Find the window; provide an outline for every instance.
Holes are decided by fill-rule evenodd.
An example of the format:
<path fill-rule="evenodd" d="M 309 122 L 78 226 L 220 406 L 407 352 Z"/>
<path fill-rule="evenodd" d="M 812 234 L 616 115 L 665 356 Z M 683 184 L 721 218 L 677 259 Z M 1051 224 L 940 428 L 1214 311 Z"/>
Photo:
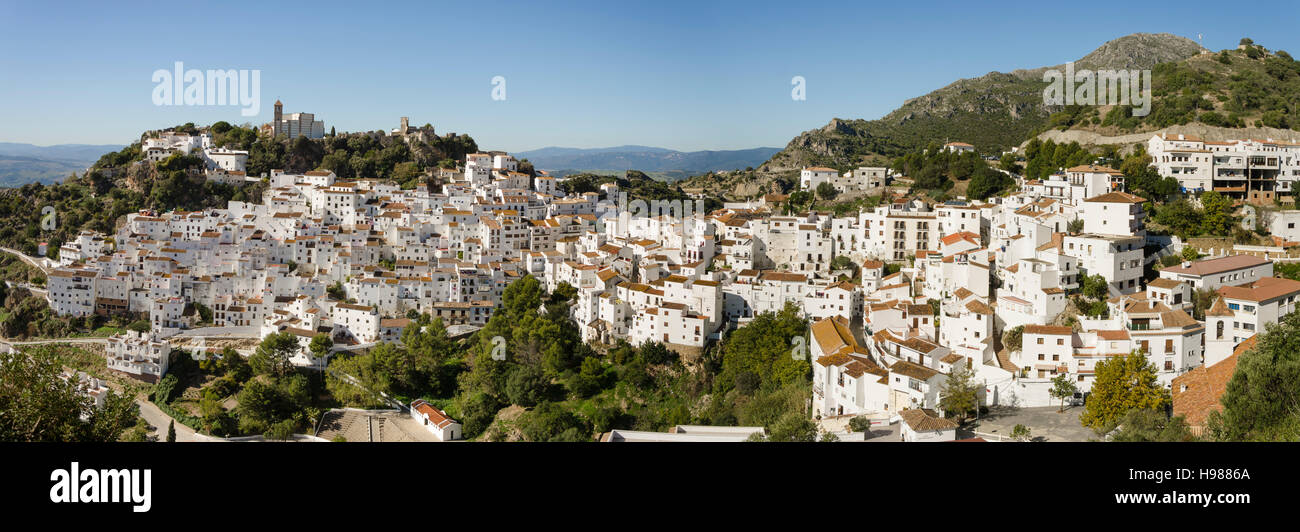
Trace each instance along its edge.
<path fill-rule="evenodd" d="M 1036 342 L 1038 345 L 1042 345 L 1044 343 L 1044 339 L 1040 337 L 1041 338 L 1037 338 Z"/>
<path fill-rule="evenodd" d="M 1059 346 L 1063 345 L 1063 339 L 1057 339 L 1057 345 Z"/>

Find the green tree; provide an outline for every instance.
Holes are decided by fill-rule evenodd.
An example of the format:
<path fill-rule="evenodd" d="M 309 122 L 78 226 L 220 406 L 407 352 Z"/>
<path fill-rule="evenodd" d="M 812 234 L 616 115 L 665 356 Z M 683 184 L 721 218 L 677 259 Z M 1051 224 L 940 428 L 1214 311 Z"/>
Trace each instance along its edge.
<path fill-rule="evenodd" d="M 812 203 L 813 197 L 811 192 L 807 191 L 795 191 L 788 196 L 787 203 L 787 207 L 792 210 L 794 209 L 805 208 Z"/>
<path fill-rule="evenodd" d="M 501 406 L 491 395 L 481 392 L 474 392 L 464 397 L 460 404 L 461 420 L 466 437 L 473 437 L 483 433 L 492 422 Z"/>
<path fill-rule="evenodd" d="M 831 270 L 856 270 L 857 264 L 849 256 L 839 255 L 833 258 L 830 264 Z"/>
<path fill-rule="evenodd" d="M 249 381 L 239 393 L 237 411 L 240 431 L 247 434 L 265 433 L 277 423 L 290 422 L 290 432 L 297 426 L 308 423 L 307 410 L 311 402 L 310 384 L 304 375 L 296 374 L 286 378 L 275 381 L 263 378 L 256 378 Z"/>
<path fill-rule="evenodd" d="M 823 182 L 818 185 L 816 189 L 817 198 L 818 197 L 825 200 L 833 200 L 838 194 L 838 192 L 832 184 L 828 182 Z"/>
<path fill-rule="evenodd" d="M 577 289 L 567 282 L 561 281 L 556 287 L 550 298 L 552 302 L 566 302 L 574 300 L 578 293 Z"/>
<path fill-rule="evenodd" d="M 1017 175 L 1024 170 L 1019 163 L 1015 154 L 1011 153 L 1004 153 L 999 160 L 999 168 Z"/>
<path fill-rule="evenodd" d="M 1099 274 L 1093 275 L 1085 275 L 1081 276 L 1082 283 L 1081 291 L 1084 296 L 1094 301 L 1105 301 L 1109 296 L 1109 284 L 1105 278 Z"/>
<path fill-rule="evenodd" d="M 519 422 L 521 431 L 526 441 L 537 442 L 560 441 L 574 442 L 593 441 L 591 427 L 583 419 L 556 403 L 544 402 L 522 416 Z"/>
<path fill-rule="evenodd" d="M 967 417 L 978 408 L 978 390 L 980 386 L 976 383 L 974 371 L 968 367 L 951 371 L 941 389 L 939 406 L 944 412 L 956 415 L 963 419 Z"/>
<path fill-rule="evenodd" d="M 1022 325 L 1010 329 L 1004 332 L 1003 337 L 1003 346 L 1010 352 L 1020 351 L 1022 348 L 1024 326 Z"/>
<path fill-rule="evenodd" d="M 81 392 L 79 379 L 63 377 L 62 366 L 55 357 L 31 356 L 21 350 L 8 353 L 0 353 L 0 441 L 16 442 L 108 442 L 117 441 L 125 431 L 135 425 L 138 418 L 138 408 L 131 397 L 111 391 L 107 393 L 103 406 L 96 408 L 89 397 Z"/>
<path fill-rule="evenodd" d="M 1064 412 L 1064 404 L 1065 400 L 1073 396 L 1078 390 L 1077 386 L 1070 378 L 1069 373 L 1062 373 L 1052 379 L 1053 385 L 1049 393 L 1052 397 L 1060 399 L 1061 403 L 1058 413 Z"/>
<path fill-rule="evenodd" d="M 1124 356 L 1114 357 L 1098 362 L 1095 369 L 1096 378 L 1080 419 L 1082 423 L 1100 434 L 1109 433 L 1130 410 L 1144 408 L 1162 408 L 1170 402 L 1169 391 L 1158 382 L 1155 369 L 1150 363 L 1144 353 L 1135 350 Z"/>
<path fill-rule="evenodd" d="M 1220 400 L 1224 410 L 1211 414 L 1207 424 L 1213 439 L 1221 441 L 1294 441 L 1300 438 L 1300 313 L 1291 313 L 1258 337 L 1255 346 L 1238 355 L 1237 366 Z"/>
<path fill-rule="evenodd" d="M 551 383 L 539 368 L 525 365 L 517 365 L 511 371 L 505 386 L 506 395 L 513 404 L 525 407 L 531 407 L 546 399 Z"/>
<path fill-rule="evenodd" d="M 199 322 L 205 324 L 212 324 L 213 312 L 209 307 L 198 302 L 192 303 L 199 316 Z"/>
<path fill-rule="evenodd" d="M 174 420 L 169 421 L 168 429 L 166 435 L 166 442 L 176 442 L 176 437 L 175 424 Z"/>
<path fill-rule="evenodd" d="M 849 420 L 849 427 L 852 432 L 870 432 L 871 423 L 870 419 L 865 416 L 855 416 Z"/>
<path fill-rule="evenodd" d="M 153 396 L 156 404 L 166 404 L 170 403 L 178 385 L 179 381 L 175 373 L 169 373 L 163 377 L 155 384 Z"/>
<path fill-rule="evenodd" d="M 1214 191 L 1203 192 L 1200 198 L 1202 205 L 1202 212 L 1201 233 L 1216 236 L 1230 236 L 1235 223 L 1231 199 Z"/>
<path fill-rule="evenodd" d="M 800 358 L 793 352 L 792 339 L 801 338 L 806 342 L 808 327 L 806 322 L 801 316 L 801 311 L 794 303 L 788 303 L 779 313 L 767 312 L 756 315 L 751 322 L 729 334 L 722 346 L 722 373 L 715 383 L 719 392 L 725 393 L 735 385 L 737 375 L 746 370 L 760 377 L 759 389 L 766 391 L 774 390 L 787 384 L 808 382 L 811 374 L 811 365 L 806 352 Z"/>
<path fill-rule="evenodd" d="M 1010 434 L 1011 438 L 1017 441 L 1028 441 L 1032 438 L 1031 429 L 1022 424 L 1016 424 L 1013 428 Z"/>
<path fill-rule="evenodd" d="M 293 440 L 295 426 L 294 421 L 286 419 L 272 424 L 263 435 L 265 439 L 282 441 Z"/>
<path fill-rule="evenodd" d="M 335 283 L 327 287 L 326 291 L 329 297 L 339 301 L 343 301 L 347 299 L 346 294 L 346 290 L 342 283 L 337 280 Z"/>
<path fill-rule="evenodd" d="M 675 363 L 678 359 L 678 353 L 669 349 L 663 343 L 651 341 L 645 343 L 640 346 L 639 351 L 640 356 L 647 364 L 658 365 Z"/>
<path fill-rule="evenodd" d="M 1153 217 L 1153 221 L 1167 227 L 1176 234 L 1184 238 L 1194 236 L 1202 231 L 1202 220 L 1203 212 L 1194 207 L 1188 200 L 1180 198 L 1157 208 Z"/>
<path fill-rule="evenodd" d="M 1205 320 L 1205 312 L 1209 310 L 1213 305 L 1214 301 L 1218 298 L 1218 294 L 1214 290 L 1206 289 L 1196 290 L 1193 296 L 1193 315 L 1194 319 L 1201 320 Z"/>
<path fill-rule="evenodd" d="M 314 358 L 323 359 L 328 355 L 334 344 L 329 334 L 323 333 L 319 333 L 313 337 L 309 345 L 309 351 Z"/>
<path fill-rule="evenodd" d="M 981 164 L 975 171 L 969 182 L 966 195 L 971 199 L 982 200 L 1001 193 L 1005 190 L 1014 186 L 1015 182 L 1010 176 Z"/>
<path fill-rule="evenodd" d="M 1171 418 L 1161 410 L 1145 408 L 1131 410 L 1120 420 L 1119 429 L 1111 437 L 1111 441 L 1122 442 L 1184 442 L 1197 440 L 1192 434 L 1183 416 L 1179 416 Z"/>
<path fill-rule="evenodd" d="M 249 378 L 252 374 L 252 369 L 246 359 L 230 346 L 223 349 L 221 360 L 221 366 L 226 375 L 230 377 L 237 382 L 241 382 Z"/>
<path fill-rule="evenodd" d="M 817 442 L 818 429 L 815 423 L 800 412 L 788 412 L 769 428 L 769 433 L 768 441 L 779 442 Z"/>
<path fill-rule="evenodd" d="M 282 332 L 269 335 L 263 339 L 252 356 L 247 361 L 255 374 L 269 374 L 277 377 L 283 377 L 293 370 L 291 356 L 300 349 L 297 336 L 289 332 Z"/>

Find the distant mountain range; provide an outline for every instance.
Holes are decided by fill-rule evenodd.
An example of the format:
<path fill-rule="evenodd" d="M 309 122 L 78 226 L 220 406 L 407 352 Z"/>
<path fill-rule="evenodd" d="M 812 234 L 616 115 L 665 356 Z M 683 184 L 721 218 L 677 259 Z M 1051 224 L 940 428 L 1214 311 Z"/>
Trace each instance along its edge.
<path fill-rule="evenodd" d="M 594 148 L 576 148 L 550 147 L 511 154 L 520 159 L 528 159 L 538 169 L 547 171 L 557 175 L 596 171 L 621 172 L 632 169 L 673 179 L 712 171 L 742 169 L 748 167 L 757 167 L 781 149 L 765 147 L 740 150 L 728 150 L 684 152 L 662 148 L 634 145 Z"/>
<path fill-rule="evenodd" d="M 18 143 L 0 142 L 0 187 L 15 187 L 34 182 L 49 183 L 60 182 L 72 172 L 82 173 L 104 154 L 122 149 L 123 145 L 102 145 L 68 144 L 46 146 Z"/>

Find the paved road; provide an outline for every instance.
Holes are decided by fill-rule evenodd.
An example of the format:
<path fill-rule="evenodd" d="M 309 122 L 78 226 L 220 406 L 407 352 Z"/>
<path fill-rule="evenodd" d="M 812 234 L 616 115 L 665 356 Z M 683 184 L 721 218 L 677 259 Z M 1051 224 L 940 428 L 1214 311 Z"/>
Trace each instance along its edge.
<path fill-rule="evenodd" d="M 41 270 L 47 274 L 51 270 L 44 265 L 43 261 L 29 256 L 17 250 L 9 248 L 0 247 L 0 252 L 10 253 L 17 256 L 25 262 Z"/>
<path fill-rule="evenodd" d="M 157 441 L 165 443 L 167 428 L 173 419 L 150 402 L 138 398 L 135 403 L 139 406 L 140 414 L 153 428 L 150 434 L 155 437 Z M 175 421 L 176 442 L 192 442 L 196 441 L 194 429 Z"/>
<path fill-rule="evenodd" d="M 963 431 L 973 430 L 986 439 L 1001 437 L 1008 437 L 1016 424 L 1023 424 L 1031 430 L 1031 435 L 1035 441 L 1074 441 L 1081 442 L 1099 438 L 1094 432 L 1080 423 L 1079 416 L 1083 409 L 1076 406 L 1067 406 L 1065 412 L 1058 414 L 1058 406 L 1023 408 L 994 407 L 989 413 L 967 427 Z M 971 437 L 967 435 L 958 437 Z"/>
<path fill-rule="evenodd" d="M 12 345 L 36 345 L 62 343 L 98 343 L 102 344 L 107 343 L 107 338 L 101 337 L 82 337 L 80 338 L 70 338 L 18 341 L 0 338 L 0 343 Z"/>
<path fill-rule="evenodd" d="M 217 327 L 202 327 L 191 329 L 185 329 L 173 336 L 176 338 L 193 338 L 197 337 L 212 338 L 228 338 L 232 339 L 247 338 L 256 338 L 260 339 L 260 332 L 257 328 L 243 327 Z"/>
<path fill-rule="evenodd" d="M 47 290 L 28 283 L 17 283 L 10 281 L 5 281 L 6 286 L 24 288 L 35 294 L 39 295 L 48 299 Z"/>

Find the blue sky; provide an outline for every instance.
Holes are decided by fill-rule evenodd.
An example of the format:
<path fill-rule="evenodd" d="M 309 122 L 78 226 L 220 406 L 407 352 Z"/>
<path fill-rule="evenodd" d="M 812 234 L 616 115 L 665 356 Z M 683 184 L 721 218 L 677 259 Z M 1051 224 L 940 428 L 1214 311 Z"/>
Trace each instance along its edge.
<path fill-rule="evenodd" d="M 1122 2 L 1064 6 L 1055 2 L 1007 2 L 994 7 L 975 2 L 413 2 L 409 4 L 357 2 L 223 2 L 207 5 L 185 2 L 0 2 L 0 141 L 38 143 L 131 143 L 142 131 L 187 122 L 266 122 L 278 97 L 288 112 L 312 112 L 339 131 L 388 130 L 405 114 L 415 125 L 431 123 L 442 133 L 453 131 L 472 135 L 483 149 L 526 150 L 547 146 L 594 147 L 639 144 L 685 150 L 781 147 L 801 131 L 820 127 L 833 118 L 879 118 L 905 101 L 964 77 L 1057 64 L 1083 56 L 1107 40 L 1135 32 L 1166 32 L 1202 40 L 1212 51 L 1235 46 L 1243 35 L 1270 49 L 1300 51 L 1300 6 L 1291 3 L 1233 2 L 1233 16 L 1225 16 L 1222 2 Z M 194 69 L 261 69 L 261 116 L 244 118 L 235 107 L 158 107 L 151 102 L 153 70 L 170 69 L 176 60 Z M 791 101 L 791 77 L 807 79 L 807 100 Z M 493 76 L 506 78 L 506 101 L 491 99 Z"/>

